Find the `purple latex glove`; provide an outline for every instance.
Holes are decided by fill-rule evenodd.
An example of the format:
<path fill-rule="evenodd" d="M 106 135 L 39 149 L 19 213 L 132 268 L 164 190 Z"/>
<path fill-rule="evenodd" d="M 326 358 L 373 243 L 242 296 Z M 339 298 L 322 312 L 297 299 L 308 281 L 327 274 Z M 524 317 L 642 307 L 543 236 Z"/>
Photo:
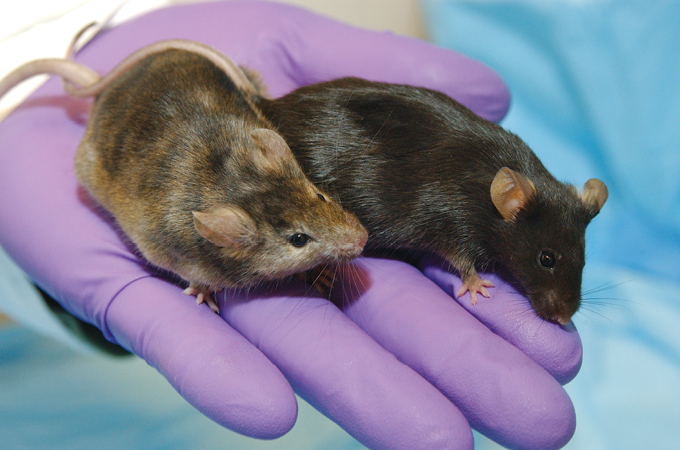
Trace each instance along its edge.
<path fill-rule="evenodd" d="M 343 282 L 342 310 L 295 281 L 283 286 L 275 293 L 220 294 L 221 317 L 181 295 L 181 288 L 153 276 L 123 242 L 113 226 L 79 188 L 73 174 L 73 156 L 83 132 L 90 102 L 66 97 L 58 80 L 53 78 L 0 125 L 0 243 L 26 272 L 73 314 L 97 326 L 110 339 L 143 358 L 165 376 L 175 389 L 202 413 L 226 427 L 250 436 L 273 439 L 291 429 L 298 409 L 292 389 L 370 448 L 472 448 L 471 425 L 504 445 L 515 448 L 555 449 L 565 444 L 575 429 L 573 405 L 557 380 L 565 383 L 578 372 L 582 348 L 575 329 L 565 330 L 537 319 L 526 302 L 498 279 L 491 299 L 481 299 L 473 309 L 466 294 L 461 300 L 462 307 L 450 297 L 461 281 L 441 268 L 436 260 L 422 259 L 421 270 L 398 260 L 361 258 Z M 508 109 L 508 95 L 505 86 L 489 69 L 463 56 L 413 39 L 355 29 L 296 8 L 271 3 L 233 1 L 179 6 L 154 12 L 100 35 L 77 56 L 79 61 L 104 74 L 136 49 L 165 38 L 188 38 L 216 47 L 236 61 L 259 71 L 275 97 L 299 86 L 346 75 L 425 86 L 446 92 L 484 117 L 499 121 Z"/>

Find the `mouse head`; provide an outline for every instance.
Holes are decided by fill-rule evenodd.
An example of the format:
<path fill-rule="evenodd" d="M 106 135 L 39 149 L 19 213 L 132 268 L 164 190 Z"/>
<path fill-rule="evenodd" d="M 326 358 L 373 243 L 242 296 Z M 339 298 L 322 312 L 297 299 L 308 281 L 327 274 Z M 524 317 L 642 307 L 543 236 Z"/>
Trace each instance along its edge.
<path fill-rule="evenodd" d="M 248 149 L 238 159 L 240 178 L 231 202 L 204 212 L 193 211 L 194 223 L 197 233 L 218 248 L 219 253 L 225 260 L 238 262 L 239 273 L 232 284 L 241 285 L 253 284 L 259 281 L 276 279 L 307 270 L 322 264 L 339 262 L 359 256 L 367 239 L 367 232 L 354 215 L 344 210 L 326 194 L 322 192 L 306 178 L 285 141 L 273 130 L 258 128 L 250 133 Z"/>
<path fill-rule="evenodd" d="M 498 171 L 491 185 L 491 199 L 500 216 L 497 248 L 501 249 L 498 258 L 528 297 L 537 314 L 548 321 L 567 324 L 580 305 L 582 272 L 585 262 L 585 231 L 588 224 L 599 212 L 608 197 L 607 187 L 600 180 L 591 179 L 586 182 L 581 193 L 574 187 L 565 185 L 556 181 L 538 186 L 526 177 L 504 166 Z"/>

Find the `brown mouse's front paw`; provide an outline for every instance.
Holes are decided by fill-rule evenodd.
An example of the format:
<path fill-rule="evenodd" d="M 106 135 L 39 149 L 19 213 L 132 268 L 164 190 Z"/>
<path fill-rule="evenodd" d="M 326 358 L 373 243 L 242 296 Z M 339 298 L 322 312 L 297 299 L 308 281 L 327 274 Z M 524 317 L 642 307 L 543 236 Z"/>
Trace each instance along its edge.
<path fill-rule="evenodd" d="M 214 313 L 219 313 L 219 308 L 212 296 L 213 292 L 209 286 L 202 285 L 191 281 L 189 287 L 184 290 L 183 293 L 185 295 L 191 295 L 196 296 L 196 300 L 197 306 L 205 302 L 210 308 Z"/>
<path fill-rule="evenodd" d="M 472 305 L 476 305 L 477 301 L 476 295 L 479 293 L 484 297 L 489 298 L 490 296 L 486 288 L 487 287 L 495 287 L 490 281 L 481 279 L 479 275 L 475 272 L 470 275 L 463 278 L 463 284 L 461 288 L 457 293 L 457 297 L 460 297 L 468 291 L 470 292 L 471 301 Z"/>
<path fill-rule="evenodd" d="M 313 287 L 325 298 L 330 298 L 330 294 L 336 277 L 336 272 L 332 269 L 326 266 L 319 266 L 305 272 L 302 277 L 307 283 Z"/>

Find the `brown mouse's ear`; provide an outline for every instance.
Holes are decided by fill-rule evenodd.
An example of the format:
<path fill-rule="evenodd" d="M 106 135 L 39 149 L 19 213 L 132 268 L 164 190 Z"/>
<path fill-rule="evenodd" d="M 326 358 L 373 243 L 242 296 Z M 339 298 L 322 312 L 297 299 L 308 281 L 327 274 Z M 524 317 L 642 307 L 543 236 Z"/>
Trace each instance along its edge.
<path fill-rule="evenodd" d="M 535 185 L 529 179 L 506 167 L 502 167 L 498 172 L 494 178 L 490 190 L 492 202 L 505 220 L 514 220 L 520 211 L 525 208 L 529 201 L 536 193 Z"/>
<path fill-rule="evenodd" d="M 256 239 L 256 226 L 252 219 L 246 212 L 239 208 L 234 206 L 225 206 L 206 212 L 201 212 L 193 211 L 194 220 L 194 224 L 197 231 L 201 236 L 217 246 L 231 248 L 235 250 L 244 250 L 255 243 Z"/>
<path fill-rule="evenodd" d="M 261 128 L 251 131 L 251 138 L 260 146 L 267 161 L 275 161 L 293 158 L 292 152 L 287 144 L 281 136 L 273 130 Z"/>
<path fill-rule="evenodd" d="M 606 186 L 602 181 L 593 178 L 588 180 L 584 185 L 583 191 L 580 196 L 583 203 L 594 210 L 595 214 L 599 213 L 599 212 L 606 201 L 608 197 L 608 190 Z"/>

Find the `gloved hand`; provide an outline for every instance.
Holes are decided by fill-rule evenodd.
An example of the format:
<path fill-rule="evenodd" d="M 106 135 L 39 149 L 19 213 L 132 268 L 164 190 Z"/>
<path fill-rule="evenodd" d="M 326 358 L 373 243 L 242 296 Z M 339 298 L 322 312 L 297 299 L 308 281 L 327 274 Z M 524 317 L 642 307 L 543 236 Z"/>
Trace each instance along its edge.
<path fill-rule="evenodd" d="M 52 79 L 0 125 L 0 244 L 27 273 L 71 313 L 99 327 L 108 338 L 145 359 L 162 374 L 186 400 L 220 425 L 250 436 L 273 439 L 292 428 L 298 410 L 292 389 L 370 448 L 472 448 L 471 425 L 502 444 L 515 448 L 555 449 L 567 443 L 575 428 L 574 409 L 558 381 L 566 382 L 579 371 L 581 344 L 574 328 L 565 330 L 536 318 L 527 302 L 493 276 L 492 299 L 482 299 L 472 308 L 466 295 L 457 303 L 449 294 L 457 291 L 459 279 L 442 269 L 436 259 L 422 258 L 418 268 L 397 260 L 361 258 L 333 292 L 346 294 L 337 307 L 301 283 L 290 282 L 272 291 L 228 292 L 219 294 L 220 317 L 181 294 L 183 289 L 153 275 L 130 250 L 110 219 L 90 201 L 73 176 L 73 156 L 84 129 L 90 102 L 66 97 L 58 79 Z M 161 39 L 192 38 L 218 48 L 238 63 L 259 71 L 274 97 L 305 84 L 350 75 L 376 80 L 420 85 L 444 91 L 487 119 L 500 120 L 508 108 L 507 88 L 489 69 L 465 57 L 413 39 L 355 29 L 302 10 L 273 3 L 230 1 L 179 6 L 154 12 L 100 35 L 78 55 L 77 60 L 103 74 L 136 49 Z"/>

